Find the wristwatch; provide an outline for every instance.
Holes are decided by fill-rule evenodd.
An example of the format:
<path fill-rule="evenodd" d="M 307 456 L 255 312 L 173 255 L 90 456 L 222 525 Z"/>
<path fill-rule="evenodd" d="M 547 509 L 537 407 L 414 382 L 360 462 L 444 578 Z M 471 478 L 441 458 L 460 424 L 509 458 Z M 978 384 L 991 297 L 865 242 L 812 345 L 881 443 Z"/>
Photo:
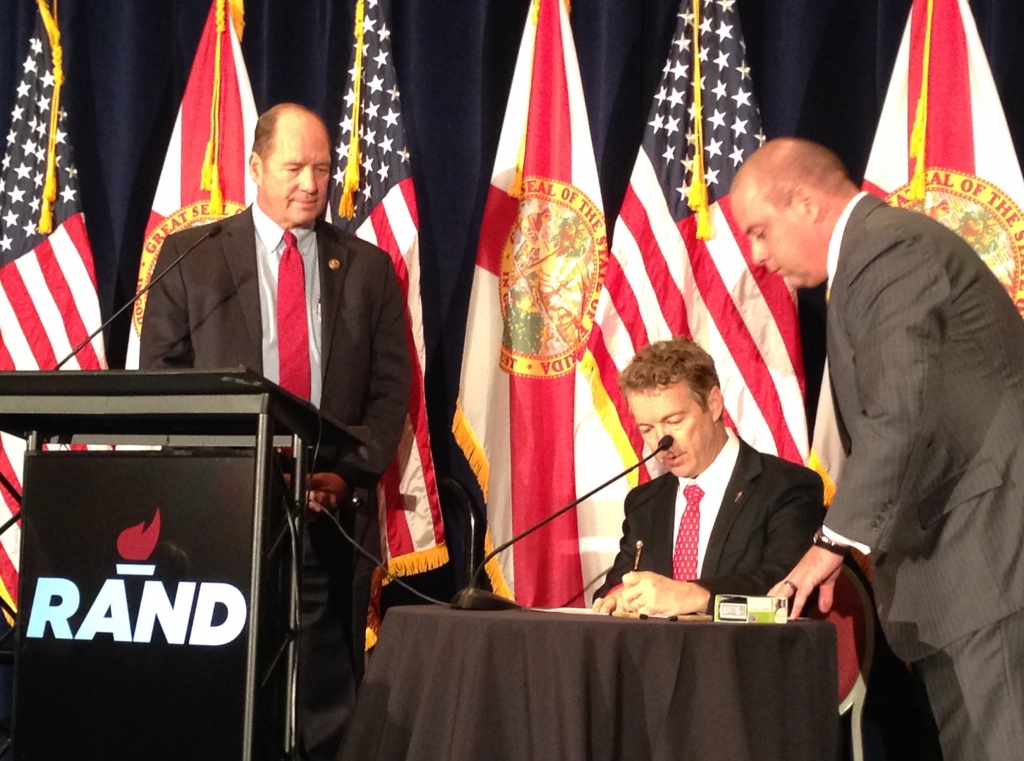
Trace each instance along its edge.
<path fill-rule="evenodd" d="M 823 528 L 819 528 L 814 535 L 811 543 L 815 546 L 840 555 L 846 555 L 849 551 L 849 547 L 831 539 L 824 534 Z"/>

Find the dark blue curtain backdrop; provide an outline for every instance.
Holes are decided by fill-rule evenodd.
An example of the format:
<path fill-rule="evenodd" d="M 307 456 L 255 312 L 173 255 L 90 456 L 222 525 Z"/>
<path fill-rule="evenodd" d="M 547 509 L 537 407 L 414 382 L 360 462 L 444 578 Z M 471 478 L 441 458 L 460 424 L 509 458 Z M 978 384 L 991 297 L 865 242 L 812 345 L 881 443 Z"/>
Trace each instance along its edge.
<path fill-rule="evenodd" d="M 456 395 L 477 237 L 511 77 L 529 0 L 392 0 L 393 41 L 420 209 L 423 298 L 427 347 L 427 396 L 440 472 L 466 474 L 447 433 Z M 144 227 L 166 147 L 210 0 L 59 0 L 67 79 L 65 102 L 81 180 L 81 196 L 94 249 L 104 314 L 124 303 L 134 289 Z M 863 171 L 911 0 L 737 0 L 766 135 L 798 135 L 824 142 L 839 153 L 856 179 Z M 673 30 L 680 0 L 573 0 L 572 19 L 609 227 L 622 199 Z M 338 122 L 349 55 L 354 0 L 248 0 L 243 48 L 259 110 L 286 99 L 317 109 L 333 127 Z M 972 5 L 1019 153 L 1024 152 L 1024 67 L 1024 4 L 1017 0 L 974 0 Z M 34 0 L 0 0 L 0 135 L 6 135 L 16 87 L 36 12 Z M 823 354 L 823 298 L 814 292 L 800 295 L 810 414 L 816 401 Z M 107 338 L 111 366 L 123 364 L 127 321 L 114 325 Z"/>
<path fill-rule="evenodd" d="M 393 41 L 420 214 L 423 299 L 427 347 L 427 397 L 439 471 L 466 478 L 468 472 L 450 437 L 478 232 L 516 55 L 530 0 L 392 0 Z M 58 0 L 66 63 L 66 107 L 81 180 L 81 196 L 95 255 L 104 315 L 125 302 L 134 288 L 144 228 L 164 154 L 210 0 Z M 821 141 L 839 153 L 856 180 L 863 172 L 911 0 L 737 0 L 766 135 L 797 135 Z M 609 228 L 621 203 L 674 28 L 680 0 L 572 0 L 572 18 Z M 286 99 L 318 109 L 332 127 L 338 123 L 350 48 L 354 0 L 247 0 L 243 49 L 259 110 Z M 1024 4 L 1019 0 L 973 0 L 972 5 L 1019 155 L 1024 154 Z M 35 0 L 0 0 L 0 136 L 6 136 L 16 87 L 35 16 Z M 800 295 L 810 414 L 817 397 L 824 351 L 824 301 L 821 292 Z M 452 561 L 440 585 L 454 587 L 462 567 L 461 518 L 445 505 Z M 114 367 L 123 364 L 128 322 L 122 322 L 108 334 L 108 355 Z M 886 694 L 885 683 L 873 671 L 875 694 Z M 925 757 L 910 743 L 907 755 L 896 753 L 891 758 Z M 903 717 L 891 704 L 881 713 Z"/>

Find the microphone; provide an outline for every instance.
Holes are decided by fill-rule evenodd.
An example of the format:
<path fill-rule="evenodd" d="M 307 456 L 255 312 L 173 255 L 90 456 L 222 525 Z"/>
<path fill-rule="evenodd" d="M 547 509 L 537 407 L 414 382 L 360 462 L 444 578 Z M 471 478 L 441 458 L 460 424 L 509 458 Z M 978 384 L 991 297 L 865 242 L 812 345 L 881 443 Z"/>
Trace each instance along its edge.
<path fill-rule="evenodd" d="M 154 278 L 141 290 L 105 321 L 55 366 L 52 370 L 59 370 L 74 357 L 99 334 L 105 330 L 112 322 L 126 310 L 131 307 L 166 275 L 178 266 L 182 261 L 188 255 L 202 243 L 219 235 L 223 228 L 223 224 L 218 221 L 209 226 L 208 231 L 190 246 L 162 272 Z"/>
<path fill-rule="evenodd" d="M 477 585 L 481 574 L 487 563 L 501 552 L 618 480 L 646 463 L 660 453 L 668 450 L 674 444 L 674 438 L 670 435 L 665 435 L 660 439 L 656 448 L 649 454 L 630 467 L 521 532 L 488 553 L 477 567 L 468 585 L 457 594 L 452 603 L 453 608 L 464 610 L 496 610 L 517 609 L 522 607 L 513 601 L 496 594 L 479 589 Z"/>

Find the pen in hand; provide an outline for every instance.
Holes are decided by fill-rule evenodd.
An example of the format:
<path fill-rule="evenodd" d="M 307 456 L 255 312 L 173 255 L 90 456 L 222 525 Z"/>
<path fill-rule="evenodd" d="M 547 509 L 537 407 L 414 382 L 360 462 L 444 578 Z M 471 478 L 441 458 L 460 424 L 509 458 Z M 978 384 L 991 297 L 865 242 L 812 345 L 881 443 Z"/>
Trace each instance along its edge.
<path fill-rule="evenodd" d="M 636 540 L 635 549 L 632 567 L 632 572 L 638 572 L 640 565 L 643 546 L 643 540 Z"/>

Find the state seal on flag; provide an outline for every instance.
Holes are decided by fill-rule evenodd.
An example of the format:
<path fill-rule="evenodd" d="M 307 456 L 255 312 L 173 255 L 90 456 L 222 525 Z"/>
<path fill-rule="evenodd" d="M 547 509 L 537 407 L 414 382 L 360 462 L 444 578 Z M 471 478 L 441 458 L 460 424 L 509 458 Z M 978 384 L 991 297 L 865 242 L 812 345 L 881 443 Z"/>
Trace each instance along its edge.
<path fill-rule="evenodd" d="M 225 214 L 219 215 L 210 213 L 210 203 L 206 201 L 194 203 L 184 207 L 163 218 L 149 233 L 145 239 L 140 264 L 136 293 L 148 286 L 160 251 L 164 241 L 170 234 L 194 227 L 211 223 L 239 213 L 244 210 L 246 206 L 224 199 Z M 141 336 L 142 322 L 148 295 L 144 295 L 135 302 L 132 317 L 132 326 L 137 336 Z"/>
<path fill-rule="evenodd" d="M 923 202 L 910 198 L 910 184 L 899 188 L 886 199 L 891 205 L 916 211 L 926 214 L 961 236 L 985 262 L 1007 291 L 1020 312 L 1024 315 L 1024 214 L 1008 194 L 989 181 L 970 175 L 942 168 L 927 168 L 925 198 Z"/>
<path fill-rule="evenodd" d="M 555 377 L 571 372 L 590 335 L 607 259 L 607 240 L 603 211 L 579 188 L 547 178 L 526 177 L 518 215 L 505 244 L 499 281 L 503 329 L 500 364 L 506 373 L 534 377 Z"/>

